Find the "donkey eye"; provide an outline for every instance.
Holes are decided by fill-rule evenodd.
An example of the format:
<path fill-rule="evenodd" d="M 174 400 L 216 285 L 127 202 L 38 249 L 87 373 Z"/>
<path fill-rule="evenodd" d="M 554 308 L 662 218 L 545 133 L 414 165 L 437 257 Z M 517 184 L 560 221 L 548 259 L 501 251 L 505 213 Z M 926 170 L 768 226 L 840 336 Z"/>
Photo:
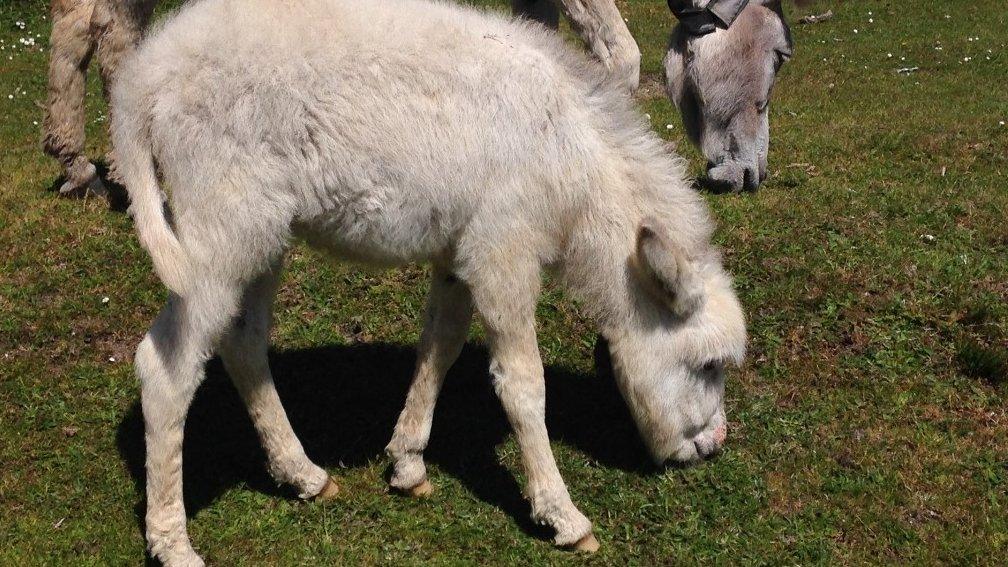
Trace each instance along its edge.
<path fill-rule="evenodd" d="M 774 50 L 774 73 L 776 74 L 780 69 L 783 64 L 790 59 L 792 53 L 779 50 Z"/>
<path fill-rule="evenodd" d="M 765 112 L 768 108 L 769 104 L 769 100 L 765 100 L 765 101 L 758 102 L 756 105 L 758 110 L 760 113 Z"/>

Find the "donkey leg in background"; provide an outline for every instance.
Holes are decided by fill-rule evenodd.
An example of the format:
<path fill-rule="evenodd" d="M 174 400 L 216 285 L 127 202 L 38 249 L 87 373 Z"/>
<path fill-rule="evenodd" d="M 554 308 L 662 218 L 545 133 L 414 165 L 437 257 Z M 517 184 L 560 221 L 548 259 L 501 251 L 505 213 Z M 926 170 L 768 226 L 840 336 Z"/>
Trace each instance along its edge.
<path fill-rule="evenodd" d="M 566 15 L 579 36 L 585 41 L 595 56 L 609 69 L 610 73 L 620 79 L 629 91 L 636 91 L 639 85 L 641 53 L 625 22 L 619 12 L 613 0 L 561 0 Z"/>
<path fill-rule="evenodd" d="M 61 195 L 95 194 L 104 195 L 105 189 L 94 166 L 84 154 L 85 127 L 84 104 L 87 68 L 94 48 L 93 38 L 89 34 L 90 21 L 94 8 L 94 0 L 53 0 L 51 4 L 52 30 L 50 41 L 51 47 L 48 75 L 47 102 L 43 128 L 43 147 L 45 152 L 59 161 L 63 169 L 65 180 L 59 191 Z"/>
<path fill-rule="evenodd" d="M 587 44 L 594 55 L 617 77 L 622 81 L 631 92 L 636 90 L 639 83 L 640 61 L 641 56 L 637 45 L 615 5 L 614 0 L 561 0 L 565 13 L 579 35 Z M 550 28 L 557 29 L 559 22 L 558 10 L 554 0 L 512 0 L 512 13 L 537 21 Z"/>
<path fill-rule="evenodd" d="M 135 49 L 150 18 L 158 0 L 93 0 L 95 4 L 90 24 L 90 34 L 94 39 L 97 58 L 107 99 L 107 94 L 117 74 L 119 65 L 124 58 Z M 114 156 L 111 149 L 106 158 L 108 169 L 108 179 L 116 183 L 120 183 L 115 167 Z"/>

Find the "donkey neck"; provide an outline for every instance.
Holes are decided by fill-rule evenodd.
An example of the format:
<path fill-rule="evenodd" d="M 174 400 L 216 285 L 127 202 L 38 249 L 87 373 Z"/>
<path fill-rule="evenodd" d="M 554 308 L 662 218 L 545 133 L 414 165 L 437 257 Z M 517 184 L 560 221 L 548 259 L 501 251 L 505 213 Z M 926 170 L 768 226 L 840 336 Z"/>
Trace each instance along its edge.
<path fill-rule="evenodd" d="M 635 270 L 636 233 L 641 220 L 639 212 L 631 199 L 617 199 L 618 191 L 598 199 L 580 218 L 569 235 L 559 274 L 565 288 L 579 303 L 580 310 L 592 323 L 600 333 L 610 339 L 621 334 L 629 319 L 635 316 L 635 294 L 640 292 Z"/>

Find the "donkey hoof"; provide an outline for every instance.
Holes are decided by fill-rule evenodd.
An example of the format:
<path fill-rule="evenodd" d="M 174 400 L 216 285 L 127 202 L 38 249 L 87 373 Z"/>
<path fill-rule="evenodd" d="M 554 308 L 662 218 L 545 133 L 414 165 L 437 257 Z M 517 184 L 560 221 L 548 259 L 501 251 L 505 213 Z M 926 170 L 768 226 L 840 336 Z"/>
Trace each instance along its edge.
<path fill-rule="evenodd" d="M 336 482 L 330 477 L 323 488 L 313 499 L 321 502 L 333 500 L 339 495 L 339 488 Z"/>
<path fill-rule="evenodd" d="M 184 540 L 180 542 L 169 543 L 163 541 L 151 541 L 149 547 L 151 555 L 158 560 L 163 567 L 205 567 L 205 563 L 192 547 L 185 535 L 183 535 Z"/>
<path fill-rule="evenodd" d="M 421 498 L 429 496 L 432 494 L 434 489 L 432 484 L 425 478 L 422 482 L 406 491 L 409 496 L 417 498 Z"/>
<path fill-rule="evenodd" d="M 67 180 L 60 187 L 58 191 L 59 195 L 63 197 L 71 197 L 84 196 L 87 191 L 88 184 L 80 185 Z"/>
<path fill-rule="evenodd" d="M 595 553 L 600 547 L 600 545 L 593 533 L 589 532 L 589 533 L 573 544 L 570 547 L 573 551 L 587 553 Z"/>
<path fill-rule="evenodd" d="M 101 179 L 96 175 L 82 184 L 75 183 L 71 181 L 64 182 L 59 189 L 59 195 L 65 197 L 107 197 L 108 191 Z"/>
<path fill-rule="evenodd" d="M 424 498 L 430 496 L 433 492 L 434 488 L 427 478 L 420 482 L 420 483 L 410 488 L 399 490 L 404 495 L 415 498 Z"/>

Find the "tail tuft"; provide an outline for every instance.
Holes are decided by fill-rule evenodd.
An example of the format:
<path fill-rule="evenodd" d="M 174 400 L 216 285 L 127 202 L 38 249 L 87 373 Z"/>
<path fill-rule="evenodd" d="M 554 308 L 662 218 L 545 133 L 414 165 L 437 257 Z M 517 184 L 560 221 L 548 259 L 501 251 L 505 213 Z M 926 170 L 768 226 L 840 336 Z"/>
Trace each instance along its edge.
<path fill-rule="evenodd" d="M 112 105 L 112 135 L 117 167 L 128 192 L 131 203 L 129 210 L 134 222 L 140 243 L 150 253 L 156 273 L 167 288 L 178 295 L 185 295 L 190 283 L 189 256 L 166 219 L 155 167 L 150 138 L 149 115 L 142 105 L 123 99 L 129 96 L 115 96 L 117 104 Z M 124 95 L 129 94 L 120 92 L 115 94 Z"/>

